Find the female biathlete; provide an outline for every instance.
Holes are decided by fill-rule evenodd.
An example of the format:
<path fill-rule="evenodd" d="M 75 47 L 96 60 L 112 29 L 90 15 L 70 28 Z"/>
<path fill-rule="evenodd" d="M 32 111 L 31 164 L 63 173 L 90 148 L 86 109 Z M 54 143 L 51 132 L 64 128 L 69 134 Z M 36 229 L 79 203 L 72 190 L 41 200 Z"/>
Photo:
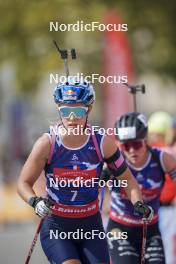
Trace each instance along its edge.
<path fill-rule="evenodd" d="M 115 178 L 128 180 L 128 185 L 125 190 L 128 197 L 133 204 L 140 201 L 142 206 L 145 210 L 145 215 L 152 215 L 150 208 L 143 204 L 138 184 L 127 167 L 123 157 L 114 142 L 109 138 L 95 131 L 90 132 L 91 128 L 87 123 L 88 116 L 92 108 L 92 105 L 95 99 L 95 94 L 92 86 L 87 82 L 71 83 L 66 82 L 57 86 L 54 93 L 54 100 L 58 107 L 58 110 L 61 121 L 60 125 L 51 127 L 49 132 L 42 135 L 35 144 L 21 172 L 18 182 L 18 192 L 23 199 L 32 206 L 39 217 L 45 218 L 41 230 L 40 237 L 42 247 L 50 263 L 55 264 L 73 264 L 88 263 L 92 264 L 101 263 L 109 263 L 109 254 L 106 238 L 98 235 L 103 232 L 102 221 L 99 211 L 98 200 L 98 190 L 99 184 L 94 179 L 99 179 L 102 169 L 103 164 L 105 161 Z M 45 172 L 47 197 L 37 197 L 33 189 L 33 186 L 43 169 Z M 76 127 L 80 133 L 74 133 Z"/>
<path fill-rule="evenodd" d="M 160 264 L 165 264 L 165 259 L 163 245 L 160 232 L 158 228 L 158 214 L 160 194 L 164 183 L 164 176 L 166 172 L 174 179 L 176 176 L 176 161 L 170 154 L 155 148 L 149 148 L 147 144 L 147 122 L 144 114 L 133 112 L 121 116 L 115 125 L 117 132 L 117 139 L 120 143 L 120 147 L 124 154 L 128 166 L 138 182 L 141 190 L 143 199 L 146 204 L 154 209 L 154 216 L 152 221 L 148 223 L 145 253 L 145 263 Z M 133 211 L 133 207 L 122 188 L 112 188 L 111 197 L 111 201 L 110 218 L 108 224 L 107 231 L 112 233 L 119 232 L 127 232 L 128 236 L 128 240 L 115 239 L 112 237 L 109 241 L 110 256 L 111 256 L 113 264 L 139 264 L 141 259 L 141 251 L 143 231 L 143 224 L 141 220 Z"/>

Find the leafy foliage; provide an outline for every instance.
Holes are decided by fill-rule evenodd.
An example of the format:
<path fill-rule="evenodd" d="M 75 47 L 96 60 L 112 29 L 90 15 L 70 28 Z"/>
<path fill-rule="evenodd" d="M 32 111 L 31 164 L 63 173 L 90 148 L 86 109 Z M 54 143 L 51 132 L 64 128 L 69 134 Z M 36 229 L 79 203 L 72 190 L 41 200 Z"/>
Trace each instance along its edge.
<path fill-rule="evenodd" d="M 172 78 L 176 78 L 176 49 L 175 26 L 176 2 L 172 0 L 149 1 L 139 0 L 100 1 L 96 0 L 91 2 L 78 0 L 73 1 L 67 0 L 44 0 L 35 1 L 13 0 L 0 1 L 1 30 L 0 33 L 0 41 L 1 47 L 0 64 L 7 60 L 15 64 L 16 68 L 16 76 L 19 89 L 23 91 L 32 93 L 36 91 L 40 80 L 44 76 L 49 72 L 56 71 L 63 66 L 61 61 L 59 60 L 52 42 L 53 38 L 57 39 L 61 47 L 75 47 L 78 51 L 79 59 L 77 62 L 80 68 L 87 74 L 91 72 L 100 72 L 101 61 L 102 41 L 102 32 L 49 32 L 49 21 L 57 21 L 61 24 L 74 23 L 79 20 L 85 23 L 89 23 L 93 21 L 103 21 L 104 13 L 111 8 L 123 18 L 123 22 L 128 24 L 128 34 L 131 45 L 136 70 L 138 74 L 149 71 L 152 71 Z"/>

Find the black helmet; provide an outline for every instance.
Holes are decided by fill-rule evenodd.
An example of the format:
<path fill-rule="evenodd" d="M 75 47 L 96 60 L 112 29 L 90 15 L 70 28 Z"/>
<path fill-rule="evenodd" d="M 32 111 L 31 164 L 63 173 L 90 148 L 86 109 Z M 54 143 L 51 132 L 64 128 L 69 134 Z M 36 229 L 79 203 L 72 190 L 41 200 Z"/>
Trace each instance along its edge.
<path fill-rule="evenodd" d="M 145 116 L 141 113 L 135 112 L 130 112 L 132 113 L 127 113 L 123 115 L 117 120 L 115 124 L 116 134 L 116 138 L 121 142 L 123 142 L 131 140 L 143 139 L 146 137 L 148 130 L 147 120 Z"/>

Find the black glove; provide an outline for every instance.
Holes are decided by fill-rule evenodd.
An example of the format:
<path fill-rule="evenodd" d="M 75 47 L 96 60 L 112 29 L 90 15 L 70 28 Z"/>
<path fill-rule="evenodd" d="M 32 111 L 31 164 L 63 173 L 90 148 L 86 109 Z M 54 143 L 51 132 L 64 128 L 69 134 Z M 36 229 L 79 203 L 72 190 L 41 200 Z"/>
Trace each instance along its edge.
<path fill-rule="evenodd" d="M 153 211 L 152 207 L 149 206 L 139 201 L 135 203 L 134 206 L 134 214 L 140 216 L 145 220 L 150 221 L 152 220 L 154 215 L 154 211 Z"/>
<path fill-rule="evenodd" d="M 51 212 L 51 208 L 54 204 L 55 203 L 51 200 L 47 198 L 39 197 L 32 197 L 31 199 L 30 197 L 29 203 L 34 209 L 36 214 L 42 218 L 43 218 L 50 214 Z"/>

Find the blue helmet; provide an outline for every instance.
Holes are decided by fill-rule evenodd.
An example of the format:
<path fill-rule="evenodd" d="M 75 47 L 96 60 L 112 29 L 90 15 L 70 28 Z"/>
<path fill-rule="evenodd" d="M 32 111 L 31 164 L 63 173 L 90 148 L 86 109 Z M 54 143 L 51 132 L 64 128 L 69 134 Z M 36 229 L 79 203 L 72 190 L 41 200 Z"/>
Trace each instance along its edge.
<path fill-rule="evenodd" d="M 88 106 L 88 105 L 92 104 L 95 100 L 95 93 L 93 87 L 90 83 L 84 81 L 82 82 L 72 82 L 74 83 L 69 82 L 63 83 L 59 83 L 55 89 L 54 94 L 54 99 L 56 104 L 64 103 L 73 104 L 77 103 L 81 103 Z"/>

